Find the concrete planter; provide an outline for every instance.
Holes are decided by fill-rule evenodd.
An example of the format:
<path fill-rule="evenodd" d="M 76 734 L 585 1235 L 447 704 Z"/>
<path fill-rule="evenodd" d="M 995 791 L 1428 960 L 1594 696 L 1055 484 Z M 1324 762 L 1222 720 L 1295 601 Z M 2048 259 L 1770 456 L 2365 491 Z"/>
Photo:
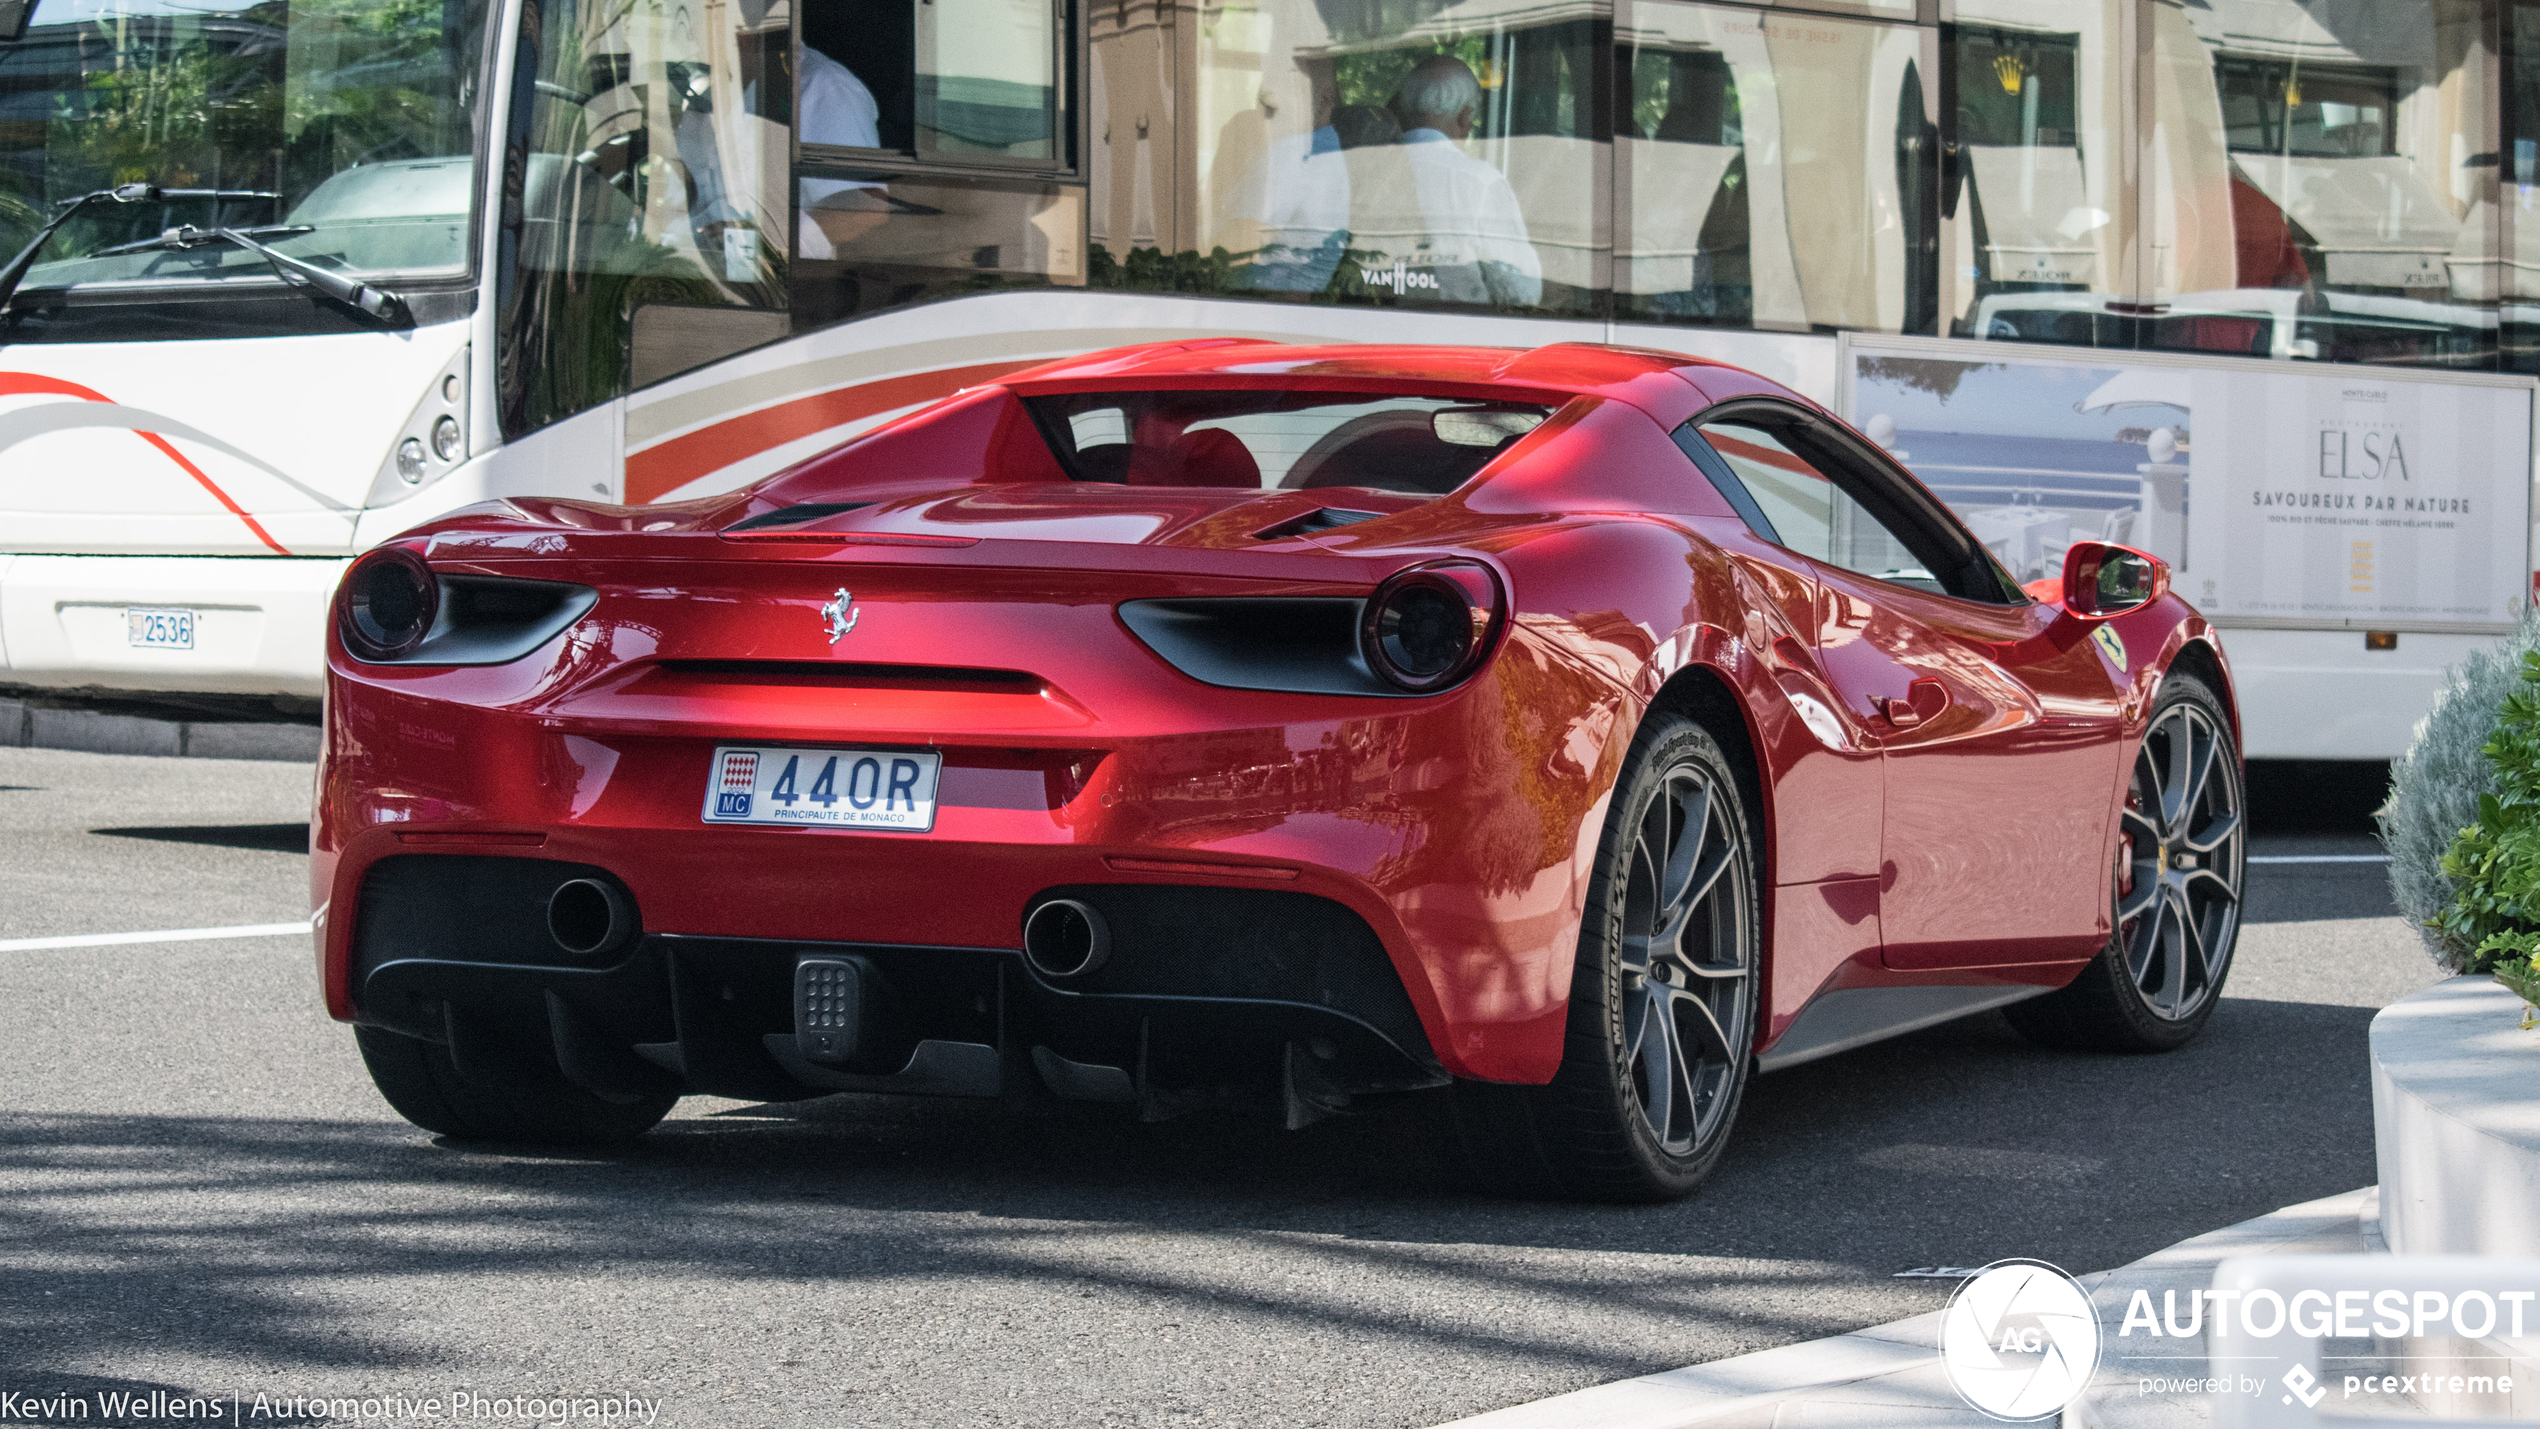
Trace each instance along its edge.
<path fill-rule="evenodd" d="M 2450 978 L 2392 1004 L 2373 1019 L 2370 1038 L 2382 1233 L 2395 1253 L 2540 1257 L 2540 1030 L 2520 1030 L 2524 1004 L 2515 994 L 2483 976 Z"/>

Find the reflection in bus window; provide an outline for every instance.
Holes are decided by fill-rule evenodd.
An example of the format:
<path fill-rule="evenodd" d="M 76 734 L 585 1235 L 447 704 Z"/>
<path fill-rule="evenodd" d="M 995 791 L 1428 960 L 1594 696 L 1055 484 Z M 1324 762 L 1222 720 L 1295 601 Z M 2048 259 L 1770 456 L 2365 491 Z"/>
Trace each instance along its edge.
<path fill-rule="evenodd" d="M 500 405 L 506 436 L 525 433 L 623 393 L 633 372 L 660 378 L 783 334 L 785 248 L 782 228 L 789 202 L 782 181 L 791 113 L 790 16 L 784 0 L 750 0 L 658 18 L 599 0 L 547 0 L 524 11 L 508 146 L 524 153 L 522 182 L 504 198 L 505 265 L 499 275 Z"/>
<path fill-rule="evenodd" d="M 2108 303 L 2125 300 L 2123 262 L 2132 225 L 2124 204 L 2113 197 L 2132 145 L 2131 129 L 2120 124 L 2123 90 L 2114 4 L 2045 4 L 2037 0 L 1979 0 L 1959 10 L 1963 23 L 1955 33 L 1960 185 L 1956 195 L 1957 265 L 1965 277 L 1950 329 L 1960 335 L 2097 345 L 2123 345 L 2129 333 Z"/>
<path fill-rule="evenodd" d="M 816 230 L 824 241 L 817 251 L 806 244 L 791 268 L 793 321 L 797 331 L 892 307 L 1006 287 L 1081 286 L 1086 278 L 1084 189 L 1044 182 L 825 168 L 800 180 L 806 237 Z"/>
<path fill-rule="evenodd" d="M 1618 16 L 1617 205 L 1623 215 L 1615 263 L 1616 316 L 1634 320 L 1899 331 L 1929 321 L 1930 269 L 1919 239 L 1926 225 L 1928 130 L 1917 31 L 1911 27 L 1637 0 Z"/>
<path fill-rule="evenodd" d="M 2147 128 L 2151 231 L 2147 248 L 2151 311 L 2141 339 L 2145 346 L 2296 358 L 2484 367 L 2493 357 L 2499 299 L 2529 280 L 2496 254 L 2496 179 L 2489 46 L 2476 0 L 2388 0 L 2368 6 L 2219 0 L 2210 8 L 2149 8 L 2156 122 Z"/>
<path fill-rule="evenodd" d="M 2511 58 L 2505 88 L 2503 162 L 2498 205 L 2504 222 L 2498 248 L 2507 258 L 2497 265 L 2501 348 L 2505 366 L 2514 371 L 2540 372 L 2540 4 L 2516 3 L 2506 8 L 2507 51 Z"/>
<path fill-rule="evenodd" d="M 1262 0 L 1222 14 L 1201 36 L 1196 139 L 1202 200 L 1198 249 L 1224 265 L 1223 288 L 1256 294 L 1299 293 L 1385 303 L 1557 312 L 1592 312 L 1607 278 L 1605 139 L 1597 106 L 1598 24 L 1591 0 L 1527 8 L 1486 0 L 1401 7 Z"/>

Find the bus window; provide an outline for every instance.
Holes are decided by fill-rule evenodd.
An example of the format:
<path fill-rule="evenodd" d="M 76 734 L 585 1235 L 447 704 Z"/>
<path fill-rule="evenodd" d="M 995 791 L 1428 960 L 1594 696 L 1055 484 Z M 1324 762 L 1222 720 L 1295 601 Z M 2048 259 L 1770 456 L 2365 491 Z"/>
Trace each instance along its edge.
<path fill-rule="evenodd" d="M 2146 128 L 2147 297 L 2164 318 L 2147 331 L 2146 346 L 2310 359 L 2482 368 L 2494 362 L 2499 300 L 2520 300 L 2532 286 L 2527 270 L 2499 257 L 2493 46 L 2479 7 L 2446 0 L 2382 0 L 2329 24 L 2304 7 L 2249 7 L 2226 25 L 2209 12 L 2155 5 L 2144 12 L 2153 115 Z"/>
<path fill-rule="evenodd" d="M 1086 282 L 1085 189 L 1061 183 L 807 165 L 799 184 L 803 216 L 792 270 L 794 326 L 805 329 L 908 303 L 1003 287 L 1080 286 Z"/>
<path fill-rule="evenodd" d="M 1021 163 L 1045 170 L 1066 163 L 1062 74 L 1064 10 L 1050 0 L 805 0 L 797 65 L 797 120 L 799 139 L 806 148 L 872 150 L 949 163 Z"/>
<path fill-rule="evenodd" d="M 1805 329 L 1908 330 L 1930 320 L 1918 250 L 1927 185 L 1921 156 L 1927 126 L 1920 33 L 1912 27 L 1635 0 L 1617 18 L 1617 191 L 1623 217 L 1616 262 L 1617 316 L 1641 320 Z"/>
<path fill-rule="evenodd" d="M 658 379 L 785 334 L 787 170 L 792 86 L 789 0 L 742 0 L 654 17 L 600 0 L 530 0 L 523 10 L 508 148 L 526 153 L 523 182 L 503 197 L 507 264 L 500 273 L 501 411 L 506 436 L 516 436 L 620 395 L 632 378 Z"/>
<path fill-rule="evenodd" d="M 1202 28 L 1192 117 L 1202 199 L 1199 253 L 1223 250 L 1226 288 L 1253 294 L 1314 294 L 1403 306 L 1443 305 L 1552 313 L 1593 313 L 1608 278 L 1607 117 L 1599 100 L 1605 6 L 1586 0 L 1541 5 L 1337 6 L 1306 0 L 1263 0 L 1255 9 Z"/>
<path fill-rule="evenodd" d="M 1052 0 L 805 0 L 796 63 L 795 121 L 800 147 L 792 286 L 793 322 L 803 328 L 929 298 L 1006 286 L 1081 285 L 1086 273 L 1084 190 L 1060 179 L 1070 160 L 1062 46 L 1067 10 Z"/>
<path fill-rule="evenodd" d="M 153 309 L 128 303 L 112 311 L 63 297 L 74 289 L 108 284 L 189 303 L 186 331 L 198 337 L 359 330 L 362 319 L 283 287 L 265 258 L 200 231 L 231 227 L 297 260 L 348 273 L 402 292 L 419 321 L 445 320 L 466 310 L 486 8 L 479 0 L 297 0 L 288 6 L 219 0 L 177 6 L 138 0 L 44 4 L 23 37 L 0 47 L 0 90 L 9 120 L 0 126 L 0 252 L 14 253 L 63 199 L 133 181 L 215 193 L 90 206 L 49 241 L 21 286 L 5 336 L 13 343 L 123 337 Z"/>
<path fill-rule="evenodd" d="M 2123 346 L 2133 332 L 2109 307 L 2129 297 L 2127 266 L 2134 225 L 2132 203 L 2114 196 L 2132 166 L 2127 156 L 2136 141 L 2122 113 L 2130 79 L 2121 78 L 2116 10 L 2092 5 L 2047 10 L 2009 0 L 1983 0 L 1966 10 L 1953 37 L 1959 162 L 1953 195 L 1958 241 L 1955 263 L 1966 280 L 1957 284 L 1949 331 L 1961 336 Z"/>

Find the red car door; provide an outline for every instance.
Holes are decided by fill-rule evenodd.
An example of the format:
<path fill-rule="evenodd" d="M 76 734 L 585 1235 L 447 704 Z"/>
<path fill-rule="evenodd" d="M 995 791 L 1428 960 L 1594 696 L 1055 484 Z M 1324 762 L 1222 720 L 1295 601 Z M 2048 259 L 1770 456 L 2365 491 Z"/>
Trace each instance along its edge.
<path fill-rule="evenodd" d="M 2025 598 L 1935 500 L 1823 418 L 1775 403 L 1718 408 L 1699 422 L 1700 436 L 1745 489 L 1776 543 L 1804 559 L 1819 588 L 1816 663 L 1843 703 L 1843 716 L 1881 750 L 1880 923 L 1884 962 L 1898 969 L 1970 968 L 2073 960 L 2098 949 L 2109 932 L 2113 816 L 2118 780 L 2120 679 L 2078 625 Z"/>

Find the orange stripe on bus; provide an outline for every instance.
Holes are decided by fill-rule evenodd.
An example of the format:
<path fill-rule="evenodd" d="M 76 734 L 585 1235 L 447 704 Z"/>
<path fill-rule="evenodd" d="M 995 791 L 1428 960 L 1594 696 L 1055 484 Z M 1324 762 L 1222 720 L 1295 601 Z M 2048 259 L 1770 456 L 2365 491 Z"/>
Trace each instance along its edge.
<path fill-rule="evenodd" d="M 289 556 L 290 552 L 276 541 L 256 519 L 231 499 L 219 486 L 159 434 L 135 429 L 134 434 L 162 452 L 195 480 L 230 513 L 242 521 L 257 539 L 276 554 Z M 0 373 L 0 395 L 60 395 L 112 405 L 112 401 L 103 394 L 75 383 L 30 373 Z"/>
<path fill-rule="evenodd" d="M 1041 363 L 1038 359 L 981 364 L 900 376 L 817 393 L 746 414 L 656 444 L 626 458 L 625 499 L 628 504 L 646 504 L 708 473 L 789 442 L 882 412 L 930 400 Z"/>

